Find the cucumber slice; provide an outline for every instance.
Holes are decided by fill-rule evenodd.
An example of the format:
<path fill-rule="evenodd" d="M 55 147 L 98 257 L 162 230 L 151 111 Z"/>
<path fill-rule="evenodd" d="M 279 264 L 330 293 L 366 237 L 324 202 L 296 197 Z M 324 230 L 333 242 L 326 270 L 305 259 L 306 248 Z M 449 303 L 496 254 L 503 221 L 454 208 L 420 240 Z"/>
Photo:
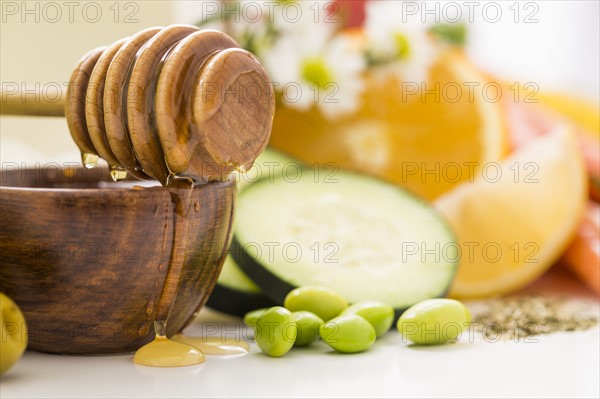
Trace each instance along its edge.
<path fill-rule="evenodd" d="M 276 303 L 264 295 L 259 287 L 244 274 L 232 258 L 229 255 L 226 259 L 216 285 L 206 305 L 213 309 L 228 314 L 242 317 L 248 312 L 260 308 L 276 306 Z M 273 149 L 266 148 L 256 160 L 252 168 L 247 173 L 236 173 L 238 192 L 242 191 L 255 182 L 263 180 L 272 181 L 278 177 L 282 177 L 284 173 L 294 174 L 297 169 L 304 167 L 299 162 Z"/>
<path fill-rule="evenodd" d="M 286 294 L 295 287 L 320 285 L 334 289 L 352 302 L 363 300 L 380 300 L 393 306 L 398 313 L 422 300 L 445 295 L 455 274 L 459 258 L 458 247 L 454 236 L 444 221 L 428 204 L 401 188 L 372 178 L 348 172 L 335 173 L 305 169 L 300 179 L 280 178 L 272 182 L 265 181 L 254 184 L 242 192 L 238 200 L 235 232 L 230 252 L 243 271 L 275 302 L 282 303 Z"/>
<path fill-rule="evenodd" d="M 255 161 L 252 168 L 248 171 L 244 173 L 236 172 L 236 180 L 239 193 L 253 183 L 263 180 L 267 180 L 272 181 L 276 178 L 280 177 L 284 174 L 294 174 L 299 169 L 304 167 L 300 162 L 268 147 L 259 155 Z"/>
<path fill-rule="evenodd" d="M 257 294 L 262 293 L 260 289 L 250 278 L 246 276 L 235 262 L 231 256 L 227 256 L 218 279 L 219 284 L 227 288 L 244 292 Z"/>
<path fill-rule="evenodd" d="M 257 285 L 252 282 L 240 269 L 231 256 L 227 256 L 217 283 L 212 293 L 207 302 L 207 306 L 215 310 L 225 313 L 241 317 L 250 311 L 260 308 L 271 307 L 276 305 L 271 299 L 265 296 Z"/>

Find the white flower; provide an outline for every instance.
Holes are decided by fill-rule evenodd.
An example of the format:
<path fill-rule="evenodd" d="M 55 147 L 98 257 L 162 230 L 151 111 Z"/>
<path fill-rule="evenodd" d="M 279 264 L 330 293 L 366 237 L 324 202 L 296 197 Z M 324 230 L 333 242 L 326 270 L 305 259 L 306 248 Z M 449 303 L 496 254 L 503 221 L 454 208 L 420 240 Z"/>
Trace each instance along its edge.
<path fill-rule="evenodd" d="M 264 50 L 272 45 L 273 33 L 272 34 L 273 18 L 270 12 L 277 2 L 271 1 L 249 0 L 242 0 L 228 6 L 230 11 L 228 19 L 224 26 L 228 33 L 246 49 L 251 51 L 260 56 Z"/>
<path fill-rule="evenodd" d="M 314 24 L 312 28 L 300 34 L 288 34 L 278 39 L 274 47 L 262 57 L 278 90 L 282 93 L 282 101 L 288 106 L 303 111 L 308 110 L 315 105 L 326 118 L 334 119 L 341 115 L 355 111 L 358 107 L 363 86 L 361 75 L 366 65 L 362 55 L 350 38 L 339 35 L 330 40 L 333 30 L 326 24 Z"/>
<path fill-rule="evenodd" d="M 315 29 L 315 25 L 322 25 L 332 32 L 336 26 L 334 16 L 328 16 L 327 7 L 332 5 L 331 1 L 318 0 L 310 1 L 297 1 L 287 0 L 283 1 L 265 0 L 239 0 L 226 6 L 228 21 L 223 26 L 243 47 L 253 52 L 260 57 L 267 50 L 272 46 L 277 38 L 291 34 L 298 35 L 308 34 Z"/>
<path fill-rule="evenodd" d="M 384 65 L 384 72 L 397 74 L 402 81 L 420 84 L 427 81 L 429 69 L 435 60 L 437 55 L 435 47 L 428 35 L 428 25 L 413 18 L 409 20 L 403 14 L 402 1 L 372 1 L 367 3 L 366 12 L 365 33 L 369 43 L 368 47 L 369 55 L 376 64 Z"/>

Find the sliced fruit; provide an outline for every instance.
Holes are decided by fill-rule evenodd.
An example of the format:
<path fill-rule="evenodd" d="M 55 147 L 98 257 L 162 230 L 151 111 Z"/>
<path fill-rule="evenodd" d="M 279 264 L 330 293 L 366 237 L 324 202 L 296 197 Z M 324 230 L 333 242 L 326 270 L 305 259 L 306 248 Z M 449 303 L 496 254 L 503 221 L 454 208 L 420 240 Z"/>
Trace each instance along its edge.
<path fill-rule="evenodd" d="M 255 309 L 276 306 L 277 304 L 263 294 L 259 287 L 243 273 L 232 257 L 228 256 L 224 264 L 216 285 L 206 305 L 218 311 L 241 317 Z M 276 178 L 296 174 L 298 169 L 303 167 L 299 162 L 273 149 L 266 148 L 256 160 L 252 168 L 246 173 L 237 172 L 237 185 L 239 193 L 255 182 L 263 180 L 272 181 Z"/>
<path fill-rule="evenodd" d="M 358 111 L 335 120 L 327 120 L 314 108 L 306 113 L 287 107 L 281 107 L 276 111 L 270 145 L 309 164 L 318 163 L 322 166 L 332 162 L 343 168 L 366 173 L 399 184 L 428 199 L 433 199 L 469 178 L 470 163 L 482 164 L 499 160 L 506 151 L 506 134 L 504 124 L 503 108 L 500 101 L 494 103 L 496 84 L 491 82 L 469 62 L 463 54 L 457 51 L 448 51 L 430 70 L 430 80 L 422 91 L 416 83 L 399 82 L 392 79 L 382 80 L 378 72 L 366 75 L 365 90 L 361 107 Z"/>
<path fill-rule="evenodd" d="M 593 126 L 593 119 L 596 118 L 596 124 L 600 124 L 600 114 L 596 109 L 595 116 L 590 105 L 581 104 L 582 109 L 579 113 L 574 109 L 562 105 L 556 109 L 552 109 L 546 106 L 545 102 L 537 103 L 515 103 L 508 100 L 505 104 L 507 112 L 507 117 L 510 128 L 510 141 L 513 148 L 518 148 L 533 138 L 547 133 L 560 124 L 572 124 L 576 130 L 580 148 L 584 159 L 589 178 L 590 198 L 600 202 L 600 134 L 598 126 Z M 579 101 L 574 104 L 582 103 Z"/>
<path fill-rule="evenodd" d="M 579 137 L 580 141 L 580 147 L 585 161 L 586 167 L 588 173 L 590 198 L 600 203 L 600 139 L 589 136 L 582 135 Z"/>
<path fill-rule="evenodd" d="M 259 287 L 250 280 L 239 268 L 231 256 L 227 256 L 216 285 L 207 302 L 207 306 L 215 310 L 225 313 L 241 317 L 252 310 L 271 307 L 277 305 L 273 301 L 263 294 Z"/>
<path fill-rule="evenodd" d="M 218 280 L 219 284 L 232 289 L 241 290 L 248 293 L 261 293 L 260 288 L 249 278 L 245 275 L 229 254 L 225 261 Z"/>
<path fill-rule="evenodd" d="M 238 191 L 242 190 L 252 183 L 265 179 L 270 181 L 285 174 L 294 175 L 298 168 L 304 167 L 299 161 L 289 157 L 281 152 L 272 149 L 268 147 L 261 153 L 255 161 L 251 169 L 244 173 L 236 172 L 237 176 L 237 183 Z"/>
<path fill-rule="evenodd" d="M 240 194 L 232 254 L 244 272 L 260 286 L 264 293 L 280 304 L 288 294 L 295 287 L 320 286 L 332 288 L 352 303 L 363 300 L 378 300 L 389 304 L 399 311 L 423 299 L 445 295 L 454 275 L 457 261 L 455 252 L 457 245 L 453 235 L 444 222 L 429 205 L 401 188 L 369 177 L 347 172 L 338 172 L 332 177 L 320 172 L 317 179 L 314 170 L 306 170 L 298 180 L 278 179 L 271 183 L 266 181 L 254 184 Z"/>
<path fill-rule="evenodd" d="M 575 274 L 588 286 L 593 289 L 596 293 L 600 293 L 600 206 L 597 202 L 590 201 L 587 206 L 585 215 L 574 240 L 565 253 L 563 257 L 564 261 Z"/>
<path fill-rule="evenodd" d="M 540 100 L 541 104 L 552 109 L 575 123 L 583 129 L 600 139 L 600 109 L 599 105 L 586 100 L 569 95 L 560 93 L 540 93 L 535 95 L 535 98 Z"/>
<path fill-rule="evenodd" d="M 563 127 L 531 141 L 499 164 L 492 165 L 472 183 L 465 183 L 437 200 L 434 205 L 446 218 L 456 233 L 461 243 L 460 267 L 451 290 L 451 295 L 457 297 L 480 297 L 508 293 L 527 285 L 548 269 L 564 250 L 572 238 L 580 221 L 586 201 L 586 176 L 576 137 L 571 129 Z"/>

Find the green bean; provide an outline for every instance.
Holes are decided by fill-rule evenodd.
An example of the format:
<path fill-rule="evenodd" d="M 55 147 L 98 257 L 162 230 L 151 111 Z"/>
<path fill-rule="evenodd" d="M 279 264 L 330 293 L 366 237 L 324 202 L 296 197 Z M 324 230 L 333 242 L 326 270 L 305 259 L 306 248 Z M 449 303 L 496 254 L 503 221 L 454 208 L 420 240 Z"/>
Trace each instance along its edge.
<path fill-rule="evenodd" d="M 377 301 L 361 301 L 353 304 L 343 311 L 341 315 L 351 314 L 355 314 L 364 318 L 372 325 L 375 330 L 377 337 L 384 335 L 391 327 L 394 319 L 394 311 L 393 307 L 383 302 Z"/>
<path fill-rule="evenodd" d="M 344 353 L 355 353 L 364 351 L 371 347 L 375 341 L 376 337 L 375 330 L 371 324 L 361 316 L 351 314 L 339 316 L 323 324 L 320 329 L 320 336 L 323 341 L 336 351 Z"/>
<path fill-rule="evenodd" d="M 251 327 L 255 326 L 258 319 L 268 308 L 260 308 L 249 312 L 245 315 L 243 320 L 246 325 Z"/>
<path fill-rule="evenodd" d="M 297 336 L 294 345 L 300 347 L 309 345 L 315 342 L 319 339 L 319 330 L 323 322 L 323 320 L 311 312 L 305 311 L 292 312 L 292 314 L 297 324 Z"/>
<path fill-rule="evenodd" d="M 291 312 L 285 308 L 277 306 L 267 310 L 256 320 L 255 335 L 255 340 L 260 349 L 267 355 L 273 357 L 279 357 L 285 355 L 293 346 L 297 336 L 297 325 Z"/>
<path fill-rule="evenodd" d="M 416 344 L 423 345 L 431 345 L 456 342 L 471 319 L 469 311 L 461 302 L 450 299 L 429 299 L 415 304 L 404 312 L 398 321 L 397 326 L 398 331 L 406 338 Z"/>
<path fill-rule="evenodd" d="M 313 313 L 323 320 L 327 321 L 339 315 L 344 309 L 348 307 L 348 303 L 345 298 L 336 292 L 326 287 L 310 286 L 306 286 L 297 288 L 289 292 L 284 301 L 284 306 L 291 311 L 308 311 Z"/>

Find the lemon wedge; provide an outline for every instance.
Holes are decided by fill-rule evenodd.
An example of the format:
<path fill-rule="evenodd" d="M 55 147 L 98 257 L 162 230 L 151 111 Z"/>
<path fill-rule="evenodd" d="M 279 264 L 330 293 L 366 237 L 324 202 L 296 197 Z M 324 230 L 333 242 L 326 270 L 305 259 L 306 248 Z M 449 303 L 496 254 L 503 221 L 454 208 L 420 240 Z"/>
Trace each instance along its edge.
<path fill-rule="evenodd" d="M 436 200 L 434 205 L 448 221 L 460 241 L 460 266 L 450 293 L 452 297 L 482 297 L 509 293 L 527 285 L 547 270 L 566 248 L 578 226 L 585 208 L 587 193 L 586 173 L 574 131 L 561 125 L 546 135 L 534 139 L 501 162 L 486 165 L 472 182 L 464 183 Z"/>

